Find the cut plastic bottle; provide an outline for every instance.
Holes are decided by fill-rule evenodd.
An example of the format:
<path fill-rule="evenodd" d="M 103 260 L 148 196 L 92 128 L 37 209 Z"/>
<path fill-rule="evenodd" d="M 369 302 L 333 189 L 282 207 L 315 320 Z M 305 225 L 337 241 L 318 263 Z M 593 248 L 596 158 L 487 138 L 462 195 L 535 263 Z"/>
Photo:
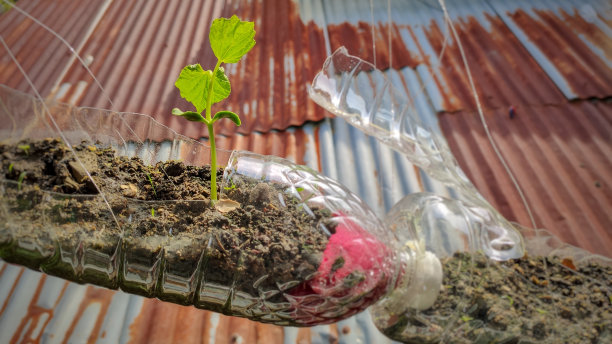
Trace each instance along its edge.
<path fill-rule="evenodd" d="M 449 199 L 430 193 L 414 193 L 399 201 L 384 217 L 384 226 L 395 236 L 398 247 L 397 264 L 401 266 L 395 287 L 370 309 L 375 325 L 392 339 L 410 343 L 417 342 L 518 342 L 535 339 L 552 343 L 582 339 L 579 326 L 597 329 L 599 338 L 609 337 L 612 330 L 611 314 L 605 310 L 582 318 L 574 337 L 568 339 L 561 334 L 564 326 L 576 326 L 576 322 L 555 322 L 542 306 L 542 302 L 557 302 L 563 306 L 553 309 L 556 314 L 575 302 L 563 287 L 567 280 L 584 280 L 579 268 L 591 269 L 591 262 L 606 267 L 612 266 L 612 260 L 563 243 L 545 230 L 534 230 L 511 224 L 481 196 L 459 167 L 445 141 L 438 132 L 421 124 L 410 95 L 395 89 L 384 73 L 360 58 L 350 55 L 341 47 L 325 61 L 323 68 L 316 76 L 310 89 L 311 98 L 320 105 L 362 131 L 400 152 L 429 175 L 455 189 L 459 199 Z M 502 290 L 492 293 L 497 300 L 485 299 L 487 283 L 496 278 L 499 285 L 509 283 L 509 288 L 520 286 L 534 296 L 526 304 L 516 305 L 513 299 Z M 517 259 L 526 258 L 526 254 L 546 262 L 550 271 L 540 271 L 540 276 L 525 277 Z M 609 271 L 607 279 L 589 280 L 588 293 L 612 295 Z M 446 301 L 440 297 L 449 289 L 461 296 Z"/>
<path fill-rule="evenodd" d="M 247 152 L 220 150 L 218 154 L 220 162 L 226 165 L 220 187 L 220 201 L 245 209 L 250 207 L 263 210 L 283 207 L 299 209 L 299 219 L 284 219 L 304 233 L 312 230 L 324 238 L 323 249 L 317 251 L 306 245 L 296 248 L 293 242 L 271 241 L 257 254 L 240 249 L 247 239 L 233 246 L 223 245 L 222 239 L 204 231 L 196 238 L 174 231 L 172 225 L 156 228 L 147 235 L 140 234 L 139 225 L 159 226 L 152 211 L 162 207 L 179 219 L 185 211 L 196 211 L 210 205 L 204 200 L 146 201 L 120 195 L 109 195 L 103 188 L 90 195 L 68 194 L 41 189 L 36 183 L 19 182 L 14 179 L 15 170 L 8 172 L 14 153 L 3 154 L 0 212 L 0 255 L 4 260 L 80 283 L 89 283 L 144 296 L 281 325 L 307 326 L 335 322 L 363 310 L 390 291 L 403 270 L 412 270 L 412 260 L 398 266 L 396 241 L 366 204 L 339 183 L 308 168 L 280 158 Z M 149 165 L 164 160 L 179 159 L 187 165 L 203 165 L 209 161 L 208 147 L 178 134 L 145 115 L 77 107 L 51 102 L 45 104 L 29 96 L 2 86 L 0 90 L 0 139 L 3 146 L 17 145 L 25 139 L 45 145 L 54 140 L 61 140 L 73 149 L 68 168 L 86 170 L 89 163 L 75 148 L 96 151 L 110 145 L 119 156 L 138 157 Z M 294 257 L 290 277 L 275 279 L 275 266 L 286 263 L 275 259 L 277 252 Z M 220 226 L 226 223 L 223 216 L 233 216 L 231 206 L 218 215 Z M 251 193 L 242 192 L 243 186 L 250 186 Z M 32 145 L 30 154 L 42 148 Z"/>

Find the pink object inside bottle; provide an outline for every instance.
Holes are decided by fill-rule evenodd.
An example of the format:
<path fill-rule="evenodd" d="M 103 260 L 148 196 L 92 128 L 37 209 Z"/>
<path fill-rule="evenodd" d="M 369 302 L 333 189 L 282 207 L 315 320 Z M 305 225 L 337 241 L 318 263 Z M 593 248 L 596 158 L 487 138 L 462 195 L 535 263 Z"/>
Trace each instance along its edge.
<path fill-rule="evenodd" d="M 291 290 L 290 294 L 296 302 L 294 315 L 303 322 L 308 315 L 320 323 L 322 318 L 330 320 L 325 322 L 333 322 L 335 313 L 343 318 L 361 311 L 377 300 L 380 296 L 386 293 L 391 282 L 394 272 L 391 264 L 392 250 L 352 221 L 346 217 L 337 217 L 341 220 L 330 237 L 322 257 L 316 276 L 299 286 Z"/>

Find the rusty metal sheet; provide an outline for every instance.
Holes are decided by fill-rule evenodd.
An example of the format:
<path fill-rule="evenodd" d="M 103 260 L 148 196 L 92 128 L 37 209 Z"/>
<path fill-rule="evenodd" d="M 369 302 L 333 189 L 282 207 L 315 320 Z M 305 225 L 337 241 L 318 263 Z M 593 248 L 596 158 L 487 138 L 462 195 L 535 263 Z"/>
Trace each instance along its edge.
<path fill-rule="evenodd" d="M 516 106 L 512 119 L 508 110 L 502 109 L 488 113 L 486 119 L 495 141 L 519 182 L 532 209 L 539 228 L 546 228 L 566 242 L 605 256 L 611 256 L 612 238 L 612 191 L 612 106 L 609 102 L 597 101 L 580 101 L 560 105 Z M 441 114 L 440 124 L 453 152 L 461 166 L 486 199 L 507 218 L 527 226 L 531 226 L 524 207 L 514 187 L 499 161 L 485 135 L 481 122 L 475 113 L 462 112 L 455 114 Z"/>
<path fill-rule="evenodd" d="M 511 2 L 489 1 L 495 11 L 521 43 L 568 99 L 602 98 L 609 97 L 612 92 L 612 7 L 608 1 L 583 1 L 575 0 L 559 2 L 552 6 L 546 3 L 520 0 Z"/>
<path fill-rule="evenodd" d="M 325 114 L 308 99 L 307 87 L 326 57 L 325 44 L 321 29 L 312 22 L 305 23 L 300 19 L 295 2 L 254 1 L 240 0 L 224 2 L 183 1 L 179 3 L 171 1 L 154 2 L 141 0 L 128 2 L 114 1 L 84 47 L 82 54 L 93 58 L 91 69 L 105 88 L 108 96 L 113 102 L 112 107 L 99 88 L 94 85 L 84 69 L 77 64 L 72 65 L 65 78 L 61 81 L 62 99 L 79 105 L 112 108 L 118 110 L 150 114 L 159 121 L 188 136 L 196 138 L 209 136 L 205 128 L 172 116 L 171 111 L 175 106 L 187 110 L 191 105 L 181 99 L 174 83 L 182 67 L 188 64 L 199 63 L 205 68 L 212 68 L 216 62 L 208 43 L 208 30 L 211 20 L 220 16 L 228 17 L 236 13 L 243 20 L 255 21 L 257 45 L 238 63 L 225 65 L 233 90 L 229 98 L 217 106 L 236 112 L 241 116 L 243 124 L 238 129 L 229 121 L 220 122 L 216 132 L 227 136 L 236 133 L 265 132 L 275 129 L 281 129 L 323 119 Z M 83 80 L 87 84 L 82 88 L 78 86 Z"/>
<path fill-rule="evenodd" d="M 563 2 L 558 4 L 539 1 L 514 1 L 480 0 L 476 1 L 453 1 L 447 3 L 450 16 L 463 46 L 476 86 L 479 98 L 485 108 L 492 109 L 514 105 L 556 104 L 568 99 L 606 98 L 612 94 L 612 32 L 610 24 L 610 10 L 605 1 L 596 0 Z M 379 69 L 413 68 L 420 74 L 424 88 L 431 97 L 437 111 L 449 112 L 474 109 L 475 105 L 459 49 L 446 24 L 438 0 L 395 2 L 390 14 L 386 9 L 386 2 L 374 2 L 371 8 L 368 1 L 346 2 L 324 2 L 326 24 L 332 51 L 343 45 L 352 53 L 376 64 Z"/>
<path fill-rule="evenodd" d="M 0 34 L 33 83 L 37 90 L 44 96 L 48 95 L 64 71 L 73 62 L 73 57 L 69 52 L 68 47 L 44 28 L 14 8 L 0 15 Z M 92 28 L 96 24 L 100 14 L 104 12 L 106 0 L 97 0 L 85 2 L 65 0 L 52 1 L 34 0 L 23 0 L 19 2 L 19 7 L 46 26 L 55 31 L 68 43 L 77 49 L 87 40 Z M 12 88 L 33 94 L 33 90 L 12 60 L 4 47 L 0 45 L 0 82 Z"/>

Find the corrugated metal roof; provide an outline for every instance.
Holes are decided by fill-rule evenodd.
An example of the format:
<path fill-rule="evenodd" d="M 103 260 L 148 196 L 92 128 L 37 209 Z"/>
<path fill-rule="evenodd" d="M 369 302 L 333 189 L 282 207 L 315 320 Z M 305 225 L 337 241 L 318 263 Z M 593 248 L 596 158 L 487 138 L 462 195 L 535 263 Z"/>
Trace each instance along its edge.
<path fill-rule="evenodd" d="M 216 132 L 227 135 L 234 133 L 266 132 L 272 129 L 282 129 L 325 118 L 325 113 L 308 100 L 306 89 L 326 56 L 322 30 L 312 23 L 302 23 L 293 1 L 272 2 L 240 0 L 224 2 L 185 1 L 181 2 L 155 2 L 139 0 L 127 2 L 113 1 L 83 49 L 81 54 L 94 57 L 90 68 L 104 86 L 116 109 L 150 114 L 159 121 L 191 137 L 208 136 L 205 128 L 193 125 L 185 126 L 185 120 L 169 115 L 173 107 L 188 109 L 192 106 L 182 99 L 174 83 L 181 69 L 187 64 L 200 63 L 205 69 L 214 66 L 216 61 L 208 42 L 209 23 L 216 17 L 237 14 L 241 19 L 255 21 L 257 45 L 238 63 L 224 66 L 235 91 L 219 106 L 240 114 L 243 125 L 237 129 L 231 122 L 220 121 Z M 61 83 L 61 98 L 83 106 L 108 107 L 108 101 L 81 66 L 73 63 Z M 78 87 L 83 80 L 87 86 Z"/>
<path fill-rule="evenodd" d="M 533 211 L 538 228 L 547 228 L 566 242 L 606 256 L 611 256 L 612 238 L 612 191 L 612 103 L 599 101 L 579 101 L 560 105 L 520 106 L 515 107 L 515 115 L 511 119 L 507 108 L 487 113 L 487 122 L 497 144 L 518 180 Z M 485 197 L 507 218 L 525 225 L 531 224 L 517 192 L 489 144 L 477 114 L 462 112 L 455 114 L 444 114 L 440 116 L 440 124 L 456 157 L 466 173 Z"/>
<path fill-rule="evenodd" d="M 612 35 L 609 23 L 612 13 L 609 2 L 600 0 L 555 2 L 529 1 L 460 0 L 447 2 L 449 13 L 462 42 L 475 79 L 480 99 L 484 107 L 493 109 L 513 104 L 535 105 L 560 103 L 565 99 L 607 97 L 612 93 Z M 324 18 L 318 18 L 327 22 L 332 51 L 343 45 L 353 54 L 376 64 L 379 69 L 411 67 L 417 71 L 437 111 L 457 111 L 463 109 L 474 109 L 475 105 L 457 45 L 452 38 L 444 42 L 448 32 L 438 0 L 406 1 L 393 4 L 390 38 L 386 2 L 374 2 L 371 15 L 368 1 L 350 2 L 334 1 L 324 2 Z M 376 54 L 373 54 L 372 30 L 375 38 Z M 370 23 L 372 17 L 377 25 L 373 29 Z M 389 40 L 392 47 L 391 59 L 389 55 Z"/>
<path fill-rule="evenodd" d="M 507 26 L 567 98 L 607 98 L 612 92 L 612 27 L 609 22 L 612 18 L 612 6 L 609 1 L 589 1 L 571 0 L 557 2 L 553 5 L 547 2 L 535 2 L 521 0 L 512 2 L 490 1 L 491 6 Z"/>
<path fill-rule="evenodd" d="M 388 53 L 386 1 L 374 2 L 374 13 L 370 15 L 370 0 L 303 0 L 279 3 L 272 1 L 186 2 L 100 1 L 86 6 L 68 1 L 47 2 L 22 0 L 18 3 L 77 46 L 83 45 L 82 53 L 111 96 L 118 110 L 149 113 L 187 136 L 202 137 L 198 127 L 167 115 L 174 105 L 185 107 L 171 84 L 183 65 L 197 61 L 206 64 L 212 57 L 205 47 L 209 19 L 234 13 L 256 22 L 258 44 L 243 61 L 228 70 L 234 87 L 243 87 L 238 99 L 225 103 L 250 125 L 242 127 L 244 135 L 231 136 L 232 126 L 222 128 L 221 146 L 285 156 L 319 170 L 341 181 L 365 200 L 380 216 L 406 193 L 425 190 L 445 195 L 453 192 L 429 179 L 404 159 L 338 119 L 324 120 L 325 112 L 306 99 L 306 86 L 332 49 L 344 43 L 352 53 L 373 61 L 370 19 L 374 17 L 377 66 L 386 68 L 394 84 L 415 95 L 424 122 L 437 126 L 436 112 L 445 111 L 440 122 L 460 163 L 484 195 L 507 216 L 527 225 L 526 215 L 487 143 L 480 135 L 481 125 L 472 114 L 473 103 L 456 49 L 451 39 L 440 64 L 437 60 L 446 28 L 437 1 L 392 1 L 392 54 Z M 539 224 L 554 223 L 550 230 L 564 239 L 600 253 L 609 245 L 610 181 L 610 102 L 596 101 L 569 103 L 568 98 L 610 97 L 610 5 L 607 1 L 521 2 L 510 4 L 495 0 L 448 1 L 449 10 L 466 46 L 483 104 L 496 110 L 486 112 L 496 138 L 529 197 Z M 303 329 L 275 327 L 89 286 L 81 286 L 0 262 L 0 343 L 27 335 L 47 341 L 160 342 L 296 342 L 390 342 L 373 328 L 366 312 L 333 325 Z M 17 30 L 10 44 L 44 96 L 61 77 L 60 98 L 108 108 L 106 100 L 64 47 L 12 11 L 0 17 L 0 32 L 5 39 Z M 4 51 L 0 49 L 0 81 L 23 90 L 29 89 Z M 557 51 L 536 34 L 542 29 L 556 39 Z M 509 105 L 515 105 L 516 117 L 507 121 Z M 42 58 L 45 72 L 35 72 Z M 578 73 L 566 67 L 579 62 Z"/>
<path fill-rule="evenodd" d="M 0 34 L 10 48 L 17 59 L 33 80 L 35 85 L 41 94 L 46 95 L 51 91 L 63 71 L 70 64 L 73 59 L 66 46 L 50 32 L 22 14 L 17 10 L 10 10 L 0 16 Z M 20 8 L 43 23 L 56 32 L 67 42 L 78 49 L 85 41 L 105 8 L 106 0 L 96 0 L 85 3 L 65 0 L 44 3 L 40 1 L 23 1 L 19 3 Z M 2 49 L 0 55 L 0 82 L 15 89 L 27 92 L 33 91 L 15 66 L 9 55 Z"/>

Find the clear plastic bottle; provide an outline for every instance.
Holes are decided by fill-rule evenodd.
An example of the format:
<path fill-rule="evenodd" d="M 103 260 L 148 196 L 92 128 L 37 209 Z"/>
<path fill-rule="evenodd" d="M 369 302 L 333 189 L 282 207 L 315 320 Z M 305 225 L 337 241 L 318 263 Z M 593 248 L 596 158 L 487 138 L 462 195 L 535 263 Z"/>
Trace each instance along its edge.
<path fill-rule="evenodd" d="M 59 138 L 72 147 L 64 152 L 63 163 L 76 170 L 79 164 L 92 173 L 89 151 L 99 152 L 109 145 L 121 156 L 138 157 L 148 164 L 171 159 L 180 159 L 187 165 L 207 164 L 208 147 L 182 136 L 144 115 L 72 107 L 64 104 L 42 103 L 31 97 L 0 86 L 0 137 L 3 145 L 0 214 L 0 255 L 3 259 L 80 283 L 90 283 L 141 295 L 275 324 L 304 326 L 335 322 L 363 310 L 391 289 L 401 268 L 396 262 L 396 251 L 393 237 L 366 204 L 340 184 L 312 170 L 283 159 L 246 152 L 219 151 L 219 160 L 226 165 L 219 191 L 221 202 L 238 204 L 238 209 L 219 211 L 209 228 L 189 233 L 177 230 L 180 220 L 210 206 L 207 200 L 146 201 L 127 196 L 110 194 L 102 188 L 90 195 L 66 194 L 43 189 L 33 180 L 18 181 L 17 175 L 30 172 L 22 160 L 35 159 Z M 247 222 L 229 226 L 229 218 L 238 216 L 238 212 L 252 212 L 256 217 L 280 208 L 292 210 L 292 216 L 282 219 L 288 228 L 296 229 L 290 235 L 275 237 L 254 231 Z M 252 231 L 251 236 L 240 234 L 234 242 L 226 238 L 225 232 Z M 27 138 L 28 155 L 16 147 Z M 176 222 L 159 222 L 160 218 L 172 218 Z M 319 242 L 304 241 L 309 235 Z"/>
<path fill-rule="evenodd" d="M 385 75 L 373 65 L 355 56 L 350 56 L 345 48 L 341 47 L 326 60 L 321 71 L 317 74 L 309 91 L 312 99 L 327 110 L 342 118 L 368 135 L 370 135 L 406 156 L 412 163 L 421 168 L 432 177 L 454 188 L 472 217 L 484 217 L 489 228 L 495 227 L 496 239 L 492 244 L 505 245 L 506 249 L 489 252 L 496 255 L 491 258 L 502 260 L 521 257 L 524 253 L 520 235 L 516 234 L 513 226 L 483 198 L 459 167 L 444 139 L 437 131 L 424 125 L 420 120 L 410 95 L 395 89 Z"/>
<path fill-rule="evenodd" d="M 608 309 L 612 294 L 612 260 L 563 243 L 545 230 L 533 230 L 509 223 L 480 195 L 461 170 L 439 132 L 422 124 L 410 95 L 396 90 L 384 74 L 369 63 L 347 53 L 346 49 L 340 48 L 327 59 L 321 72 L 317 74 L 310 89 L 311 98 L 331 112 L 401 153 L 431 176 L 456 189 L 458 199 L 453 200 L 429 193 L 418 193 L 407 196 L 395 205 L 384 217 L 384 226 L 395 235 L 397 263 L 400 267 L 396 283 L 389 293 L 370 309 L 375 324 L 383 333 L 396 340 L 409 343 L 427 343 L 450 342 L 454 343 L 565 342 L 607 342 L 612 336 L 612 314 Z M 576 290 L 569 285 L 581 285 Z"/>

